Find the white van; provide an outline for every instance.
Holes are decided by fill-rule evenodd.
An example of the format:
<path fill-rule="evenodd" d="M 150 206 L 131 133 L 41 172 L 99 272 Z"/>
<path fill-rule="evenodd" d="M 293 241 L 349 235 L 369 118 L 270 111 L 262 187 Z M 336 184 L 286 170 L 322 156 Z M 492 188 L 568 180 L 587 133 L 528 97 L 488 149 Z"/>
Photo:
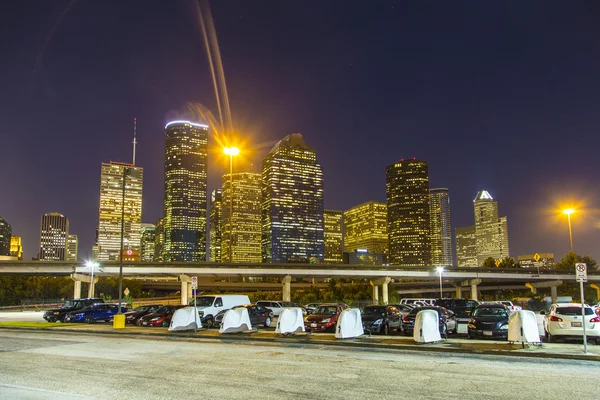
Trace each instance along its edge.
<path fill-rule="evenodd" d="M 212 328 L 214 324 L 214 318 L 220 311 L 227 310 L 240 305 L 250 304 L 251 303 L 247 295 L 231 295 L 228 294 L 224 295 L 204 295 L 196 297 L 196 305 L 199 316 L 202 322 L 202 325 L 208 328 Z M 189 303 L 190 306 L 194 306 L 194 298 Z"/>
<path fill-rule="evenodd" d="M 400 300 L 400 304 L 414 305 L 419 306 L 433 306 L 435 302 L 435 299 L 431 298 L 404 298 Z"/>

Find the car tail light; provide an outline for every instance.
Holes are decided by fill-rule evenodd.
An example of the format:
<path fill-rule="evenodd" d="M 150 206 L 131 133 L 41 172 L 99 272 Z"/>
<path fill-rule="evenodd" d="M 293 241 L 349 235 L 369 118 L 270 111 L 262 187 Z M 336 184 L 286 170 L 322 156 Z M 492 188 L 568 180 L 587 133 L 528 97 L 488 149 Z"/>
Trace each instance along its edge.
<path fill-rule="evenodd" d="M 404 317 L 403 319 L 403 323 L 404 322 L 408 323 L 409 321 L 410 320 L 406 317 Z"/>
<path fill-rule="evenodd" d="M 564 321 L 560 318 L 555 316 L 551 316 L 550 319 L 550 321 L 558 322 L 562 322 Z"/>
<path fill-rule="evenodd" d="M 591 318 L 589 322 L 600 323 L 600 317 L 594 317 L 592 318 Z"/>

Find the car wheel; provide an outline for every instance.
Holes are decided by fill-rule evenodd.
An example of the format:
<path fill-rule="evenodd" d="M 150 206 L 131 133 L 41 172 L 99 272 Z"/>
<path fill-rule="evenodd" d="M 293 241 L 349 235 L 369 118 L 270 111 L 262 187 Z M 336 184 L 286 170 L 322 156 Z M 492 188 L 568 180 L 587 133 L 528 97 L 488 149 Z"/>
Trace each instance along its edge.
<path fill-rule="evenodd" d="M 91 324 L 95 322 L 93 318 L 94 317 L 92 317 L 88 315 L 88 316 L 85 317 L 84 320 L 85 323 Z"/>
<path fill-rule="evenodd" d="M 66 314 L 62 314 L 57 320 L 61 322 L 61 323 L 65 323 L 66 318 Z"/>
<path fill-rule="evenodd" d="M 383 324 L 382 328 L 381 329 L 381 334 L 384 335 L 389 335 L 389 325 L 387 324 Z"/>
<path fill-rule="evenodd" d="M 264 323 L 264 327 L 267 328 L 271 326 L 271 319 L 270 317 L 266 317 Z"/>
<path fill-rule="evenodd" d="M 165 320 L 161 323 L 162 328 L 163 327 L 169 327 L 170 323 L 169 321 Z"/>
<path fill-rule="evenodd" d="M 208 318 L 205 322 L 205 324 L 208 329 L 213 328 L 214 324 L 214 322 L 213 318 Z"/>

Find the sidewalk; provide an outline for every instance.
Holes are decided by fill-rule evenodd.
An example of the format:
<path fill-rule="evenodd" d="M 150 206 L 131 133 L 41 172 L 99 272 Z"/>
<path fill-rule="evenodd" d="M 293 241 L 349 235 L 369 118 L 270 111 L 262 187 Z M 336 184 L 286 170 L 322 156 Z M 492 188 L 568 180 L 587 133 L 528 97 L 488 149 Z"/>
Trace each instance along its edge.
<path fill-rule="evenodd" d="M 526 343 L 523 347 L 520 343 L 510 344 L 506 342 L 479 340 L 474 340 L 459 336 L 438 343 L 424 344 L 415 344 L 411 337 L 397 336 L 370 336 L 366 335 L 353 339 L 336 339 L 334 334 L 311 334 L 303 333 L 287 336 L 276 335 L 273 331 L 254 331 L 232 334 L 221 334 L 216 330 L 201 330 L 196 333 L 192 331 L 187 332 L 170 332 L 165 328 L 152 328 L 128 326 L 123 329 L 114 329 L 111 324 L 73 324 L 65 325 L 50 323 L 40 323 L 38 327 L 33 328 L 29 323 L 27 327 L 21 327 L 10 324 L 0 323 L 0 329 L 11 329 L 59 332 L 85 334 L 120 335 L 133 339 L 148 339 L 157 340 L 161 339 L 195 341 L 210 340 L 224 342 L 237 342 L 241 341 L 280 344 L 326 345 L 331 346 L 418 351 L 490 355 L 570 359 L 600 361 L 600 346 L 588 342 L 588 354 L 583 353 L 583 346 L 582 342 L 556 343 L 545 343 L 541 346 Z"/>

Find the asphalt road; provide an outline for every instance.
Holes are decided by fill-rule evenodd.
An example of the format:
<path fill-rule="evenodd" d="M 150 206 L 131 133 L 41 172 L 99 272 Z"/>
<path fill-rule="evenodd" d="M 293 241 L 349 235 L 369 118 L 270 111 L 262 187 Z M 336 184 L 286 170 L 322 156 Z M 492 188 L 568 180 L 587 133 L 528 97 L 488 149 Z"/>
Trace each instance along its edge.
<path fill-rule="evenodd" d="M 256 398 L 271 399 L 294 398 L 359 399 L 405 398 L 466 399 L 498 398 L 525 399 L 539 398 L 548 399 L 597 399 L 596 380 L 600 373 L 600 364 L 596 362 L 548 359 L 534 359 L 348 348 L 277 344 L 227 343 L 220 340 L 199 343 L 171 339 L 159 340 L 78 334 L 69 335 L 47 332 L 0 330 L 0 399 L 172 399 L 203 398 L 226 399 Z"/>

